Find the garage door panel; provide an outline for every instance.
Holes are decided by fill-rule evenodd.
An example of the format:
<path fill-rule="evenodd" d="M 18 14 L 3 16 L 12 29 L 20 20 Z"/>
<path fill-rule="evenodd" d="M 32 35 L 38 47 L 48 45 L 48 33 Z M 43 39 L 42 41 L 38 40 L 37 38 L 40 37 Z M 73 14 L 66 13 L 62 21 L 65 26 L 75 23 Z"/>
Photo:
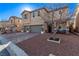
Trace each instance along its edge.
<path fill-rule="evenodd" d="M 31 26 L 31 32 L 41 32 L 42 28 L 42 26 Z"/>

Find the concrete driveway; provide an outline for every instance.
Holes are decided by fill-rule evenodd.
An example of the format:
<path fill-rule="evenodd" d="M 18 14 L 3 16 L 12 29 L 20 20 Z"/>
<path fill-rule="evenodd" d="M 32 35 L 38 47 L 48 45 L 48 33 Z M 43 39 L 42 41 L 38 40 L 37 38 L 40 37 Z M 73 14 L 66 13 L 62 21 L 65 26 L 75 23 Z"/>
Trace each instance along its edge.
<path fill-rule="evenodd" d="M 17 43 L 28 39 L 33 37 L 39 34 L 40 33 L 29 33 L 23 32 L 21 33 L 17 33 L 5 34 L 0 35 L 1 36 L 9 40 L 10 41 L 14 42 L 12 43 Z"/>

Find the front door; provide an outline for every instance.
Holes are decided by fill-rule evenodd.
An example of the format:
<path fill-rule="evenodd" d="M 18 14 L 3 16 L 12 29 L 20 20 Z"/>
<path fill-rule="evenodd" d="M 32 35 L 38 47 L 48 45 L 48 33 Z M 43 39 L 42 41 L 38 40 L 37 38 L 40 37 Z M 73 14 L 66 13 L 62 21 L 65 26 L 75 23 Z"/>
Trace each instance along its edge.
<path fill-rule="evenodd" d="M 52 31 L 52 25 L 48 25 L 48 33 L 51 33 Z"/>

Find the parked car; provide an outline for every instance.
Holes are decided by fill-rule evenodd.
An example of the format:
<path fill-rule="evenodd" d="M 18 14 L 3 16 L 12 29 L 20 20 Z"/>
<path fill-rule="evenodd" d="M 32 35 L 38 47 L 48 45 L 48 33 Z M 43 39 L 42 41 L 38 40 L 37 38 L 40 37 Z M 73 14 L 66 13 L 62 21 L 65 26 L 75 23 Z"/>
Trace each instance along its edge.
<path fill-rule="evenodd" d="M 63 28 L 59 29 L 55 29 L 53 30 L 58 32 L 56 33 L 63 33 L 61 34 L 65 33 L 68 33 L 69 31 L 70 30 L 66 28 Z"/>

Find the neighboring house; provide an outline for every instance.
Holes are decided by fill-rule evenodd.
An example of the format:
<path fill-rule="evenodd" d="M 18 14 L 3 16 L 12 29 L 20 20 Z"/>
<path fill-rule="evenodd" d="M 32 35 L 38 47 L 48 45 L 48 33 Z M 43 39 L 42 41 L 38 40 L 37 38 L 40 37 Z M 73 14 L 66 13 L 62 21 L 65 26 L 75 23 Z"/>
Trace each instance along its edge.
<path fill-rule="evenodd" d="M 65 29 L 69 27 L 67 25 L 69 21 L 68 18 L 69 14 L 68 13 L 68 7 L 65 6 L 65 7 L 60 8 L 52 10 L 49 12 L 51 16 L 52 21 L 51 22 L 53 23 L 52 30 L 55 29 L 59 29 L 57 28 Z"/>
<path fill-rule="evenodd" d="M 23 23 L 22 20 L 23 19 L 15 16 L 11 16 L 9 19 L 9 23 L 12 25 L 10 25 L 12 29 L 12 31 L 16 31 L 14 30 L 18 31 L 21 31 Z"/>

